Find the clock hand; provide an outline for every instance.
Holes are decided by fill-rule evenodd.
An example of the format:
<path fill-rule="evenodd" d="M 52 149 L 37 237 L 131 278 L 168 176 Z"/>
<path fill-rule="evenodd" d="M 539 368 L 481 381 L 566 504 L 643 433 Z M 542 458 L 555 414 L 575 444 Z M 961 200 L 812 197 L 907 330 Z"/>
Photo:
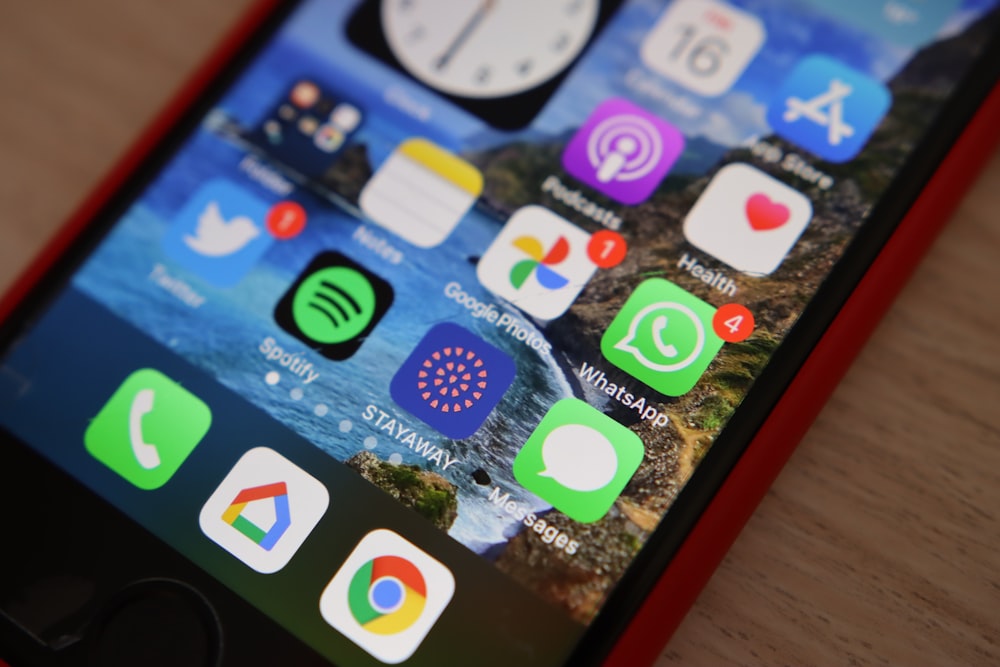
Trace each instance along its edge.
<path fill-rule="evenodd" d="M 483 0 L 478 8 L 462 28 L 448 47 L 434 62 L 435 69 L 440 70 L 444 69 L 455 55 L 461 48 L 478 26 L 486 17 L 495 5 L 497 0 Z"/>

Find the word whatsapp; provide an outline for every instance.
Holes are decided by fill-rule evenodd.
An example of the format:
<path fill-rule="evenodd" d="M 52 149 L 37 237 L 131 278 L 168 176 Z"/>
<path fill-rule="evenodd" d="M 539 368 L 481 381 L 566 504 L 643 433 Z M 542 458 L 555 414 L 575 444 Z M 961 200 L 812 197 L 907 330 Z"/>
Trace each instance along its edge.
<path fill-rule="evenodd" d="M 693 388 L 725 342 L 713 330 L 712 320 L 716 311 L 714 307 L 666 280 L 654 277 L 645 281 L 636 288 L 603 335 L 601 345 L 602 354 L 612 364 L 664 395 L 680 396 Z"/>

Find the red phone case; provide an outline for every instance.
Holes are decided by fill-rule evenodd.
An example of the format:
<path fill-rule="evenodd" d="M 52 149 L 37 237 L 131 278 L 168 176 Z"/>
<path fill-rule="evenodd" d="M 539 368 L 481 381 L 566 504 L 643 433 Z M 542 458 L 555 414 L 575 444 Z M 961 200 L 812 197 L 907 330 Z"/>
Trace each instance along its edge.
<path fill-rule="evenodd" d="M 701 591 L 853 360 L 952 213 L 980 169 L 1000 141 L 1000 86 L 994 88 L 973 117 L 792 381 L 645 600 L 604 663 L 609 667 L 637 667 L 654 661 Z M 280 0 L 259 0 L 227 35 L 58 232 L 0 300 L 0 321 L 7 317 L 60 258 L 186 111 L 203 93 L 254 33 L 272 16 Z M 8 667 L 1 658 L 0 667 Z"/>

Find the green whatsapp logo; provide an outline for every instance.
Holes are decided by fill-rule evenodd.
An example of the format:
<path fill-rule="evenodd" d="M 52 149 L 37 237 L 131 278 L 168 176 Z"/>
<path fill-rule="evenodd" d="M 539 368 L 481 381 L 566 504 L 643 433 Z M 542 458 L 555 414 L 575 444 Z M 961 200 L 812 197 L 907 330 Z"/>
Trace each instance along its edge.
<path fill-rule="evenodd" d="M 322 344 L 337 344 L 355 338 L 368 326 L 374 316 L 376 303 L 375 291 L 366 277 L 354 269 L 342 265 L 322 269 L 308 276 L 297 288 L 292 303 L 292 315 L 301 332 L 312 340 Z"/>
<path fill-rule="evenodd" d="M 609 510 L 637 470 L 644 456 L 644 446 L 638 435 L 583 401 L 571 398 L 559 401 L 548 411 L 515 458 L 513 465 L 514 476 L 523 487 L 550 503 L 557 509 L 576 521 L 588 523 L 601 519 Z"/>
<path fill-rule="evenodd" d="M 712 320 L 716 311 L 714 307 L 664 279 L 655 278 L 644 281 L 636 288 L 603 335 L 601 343 L 602 353 L 608 361 L 661 393 L 672 396 L 679 396 L 691 390 L 722 346 L 724 341 L 713 331 Z"/>

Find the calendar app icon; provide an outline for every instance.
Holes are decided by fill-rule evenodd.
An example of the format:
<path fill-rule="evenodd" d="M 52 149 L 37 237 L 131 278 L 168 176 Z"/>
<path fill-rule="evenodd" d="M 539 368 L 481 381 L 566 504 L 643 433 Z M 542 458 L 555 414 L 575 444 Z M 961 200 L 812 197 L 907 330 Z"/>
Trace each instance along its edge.
<path fill-rule="evenodd" d="M 678 0 L 671 3 L 644 40 L 639 54 L 647 67 L 700 95 L 708 97 L 718 96 L 730 89 L 761 48 L 766 36 L 763 24 L 756 16 L 718 0 Z"/>

